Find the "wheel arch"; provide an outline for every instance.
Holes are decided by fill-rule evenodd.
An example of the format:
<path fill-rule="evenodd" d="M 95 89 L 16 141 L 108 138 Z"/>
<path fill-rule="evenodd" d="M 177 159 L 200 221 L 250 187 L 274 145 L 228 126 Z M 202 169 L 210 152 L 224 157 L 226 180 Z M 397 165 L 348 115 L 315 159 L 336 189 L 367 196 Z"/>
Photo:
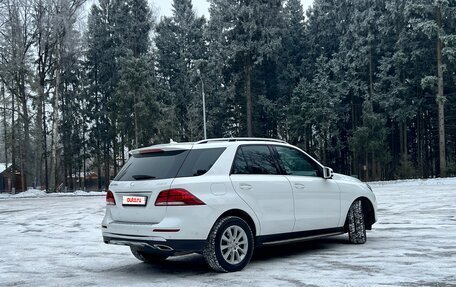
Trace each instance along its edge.
<path fill-rule="evenodd" d="M 357 200 L 361 200 L 362 206 L 363 216 L 364 214 L 365 225 L 367 230 L 371 230 L 372 226 L 375 222 L 375 210 L 372 203 L 367 197 L 363 196 L 359 197 L 354 200 L 353 201 L 350 206 Z M 345 217 L 344 230 L 344 232 L 348 232 L 348 215 L 349 209 Z"/>
<path fill-rule="evenodd" d="M 252 217 L 246 212 L 240 209 L 231 209 L 226 211 L 219 216 L 216 221 L 220 219 L 221 218 L 229 216 L 235 216 L 245 220 L 251 229 L 254 236 L 255 238 L 257 234 L 257 230 L 258 230 L 254 221 Z"/>

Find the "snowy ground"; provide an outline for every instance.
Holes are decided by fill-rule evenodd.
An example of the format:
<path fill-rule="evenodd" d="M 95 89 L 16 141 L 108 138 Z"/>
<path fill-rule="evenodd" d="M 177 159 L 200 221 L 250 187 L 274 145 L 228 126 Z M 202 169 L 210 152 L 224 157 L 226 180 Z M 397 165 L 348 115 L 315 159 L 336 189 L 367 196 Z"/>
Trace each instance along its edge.
<path fill-rule="evenodd" d="M 101 196 L 107 194 L 104 192 L 87 191 L 78 190 L 71 192 L 47 193 L 41 190 L 33 189 L 29 189 L 29 190 L 15 194 L 4 193 L 0 193 L 0 200 L 5 199 L 27 198 L 31 198 L 54 197 L 58 197 L 79 196 Z"/>
<path fill-rule="evenodd" d="M 303 243 L 263 249 L 256 252 L 252 261 L 244 271 L 230 274 L 219 274 L 211 272 L 200 255 L 189 255 L 170 259 L 162 266 L 150 266 L 136 260 L 130 253 L 128 247 L 107 245 L 102 242 L 100 226 L 104 211 L 104 198 L 100 196 L 51 196 L 43 195 L 39 198 L 22 198 L 7 196 L 0 200 L 0 286 L 216 286 L 456 286 L 456 179 L 408 181 L 371 184 L 378 198 L 379 212 L 379 221 L 368 234 L 368 243 L 356 246 L 348 244 L 347 235 Z"/>

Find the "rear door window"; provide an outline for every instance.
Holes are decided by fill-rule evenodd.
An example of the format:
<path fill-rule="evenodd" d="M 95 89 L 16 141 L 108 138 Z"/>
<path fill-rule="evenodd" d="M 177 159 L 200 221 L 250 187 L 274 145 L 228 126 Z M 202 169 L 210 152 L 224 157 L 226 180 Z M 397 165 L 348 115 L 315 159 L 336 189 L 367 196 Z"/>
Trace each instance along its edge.
<path fill-rule="evenodd" d="M 279 174 L 279 170 L 268 146 L 264 145 L 245 145 L 238 148 L 233 164 L 232 170 L 232 174 Z"/>
<path fill-rule="evenodd" d="M 176 150 L 174 151 L 164 151 L 142 154 L 133 154 L 115 178 L 114 181 L 128 181 L 147 180 L 175 178 L 178 172 L 189 152 L 189 150 Z"/>
<path fill-rule="evenodd" d="M 205 174 L 212 166 L 217 160 L 226 148 L 209 148 L 207 149 L 195 149 L 191 150 L 181 168 L 178 173 L 177 177 L 186 177 L 199 176 Z"/>

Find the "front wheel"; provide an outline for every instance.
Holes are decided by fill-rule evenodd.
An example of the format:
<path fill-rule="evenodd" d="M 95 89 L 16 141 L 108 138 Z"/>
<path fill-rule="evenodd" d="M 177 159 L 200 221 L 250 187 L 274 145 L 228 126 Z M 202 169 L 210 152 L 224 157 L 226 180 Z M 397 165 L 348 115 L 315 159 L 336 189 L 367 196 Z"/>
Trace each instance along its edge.
<path fill-rule="evenodd" d="M 203 254 L 209 266 L 214 270 L 220 272 L 233 272 L 242 270 L 249 262 L 252 256 L 254 247 L 254 241 L 253 234 L 249 225 L 241 218 L 233 216 L 229 216 L 217 220 L 209 235 L 206 247 L 203 251 Z"/>
<path fill-rule="evenodd" d="M 364 244 L 366 241 L 366 231 L 364 219 L 364 214 L 362 208 L 362 204 L 361 200 L 356 200 L 351 206 L 348 213 L 347 217 L 348 223 L 348 231 L 349 239 L 350 243 L 357 244 Z"/>

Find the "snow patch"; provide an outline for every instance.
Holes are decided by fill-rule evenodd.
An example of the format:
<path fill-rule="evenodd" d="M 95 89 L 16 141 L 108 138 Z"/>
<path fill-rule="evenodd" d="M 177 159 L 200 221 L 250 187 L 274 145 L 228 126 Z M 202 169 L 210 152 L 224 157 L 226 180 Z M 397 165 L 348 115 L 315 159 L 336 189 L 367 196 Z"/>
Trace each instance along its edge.
<path fill-rule="evenodd" d="M 369 185 L 374 186 L 378 186 L 387 187 L 388 185 L 401 186 L 425 186 L 448 185 L 455 185 L 456 183 L 456 177 L 451 177 L 449 178 L 441 178 L 419 179 L 408 179 L 402 180 L 386 181 L 382 181 L 368 182 Z"/>
<path fill-rule="evenodd" d="M 29 189 L 29 190 L 15 194 L 4 193 L 0 193 L 0 200 L 2 199 L 25 198 L 31 198 L 54 197 L 61 197 L 82 196 L 105 196 L 107 192 L 86 191 L 80 190 L 74 191 L 76 192 L 58 193 L 46 193 L 45 191 L 34 189 Z"/>
<path fill-rule="evenodd" d="M 106 195 L 106 192 L 102 192 L 90 191 L 76 190 L 78 191 L 73 192 L 72 195 L 79 196 L 97 196 Z"/>
<path fill-rule="evenodd" d="M 13 164 L 8 164 L 8 165 L 4 163 L 0 163 L 0 173 L 4 172 L 7 168 L 8 168 Z"/>
<path fill-rule="evenodd" d="M 29 189 L 29 190 L 17 194 L 11 195 L 11 197 L 18 198 L 36 197 L 44 197 L 47 195 L 44 191 L 35 189 Z"/>

